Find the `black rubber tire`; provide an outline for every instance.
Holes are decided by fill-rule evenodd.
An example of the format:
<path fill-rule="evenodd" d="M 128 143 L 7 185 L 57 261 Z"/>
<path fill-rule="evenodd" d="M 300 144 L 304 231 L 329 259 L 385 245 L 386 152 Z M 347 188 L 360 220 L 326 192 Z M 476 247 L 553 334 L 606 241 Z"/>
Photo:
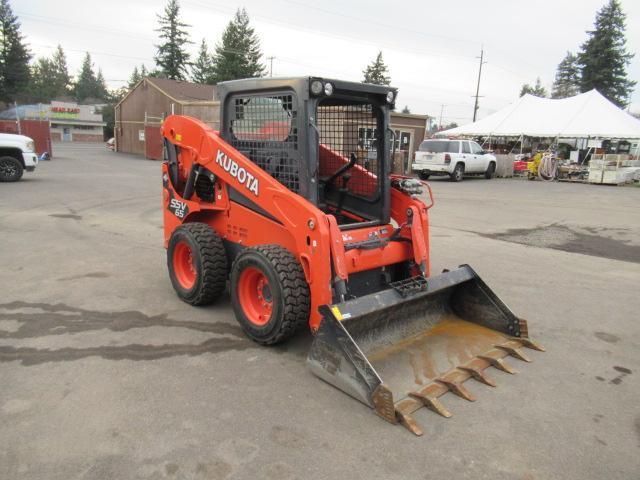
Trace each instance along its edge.
<path fill-rule="evenodd" d="M 464 174 L 464 164 L 460 163 L 457 163 L 455 167 L 453 172 L 450 175 L 450 180 L 453 182 L 459 182 L 463 180 Z"/>
<path fill-rule="evenodd" d="M 494 161 L 490 162 L 486 171 L 484 174 L 484 178 L 487 179 L 492 179 L 495 175 L 496 165 Z"/>
<path fill-rule="evenodd" d="M 425 180 L 425 181 L 429 179 L 430 177 L 430 173 L 425 173 L 424 171 L 420 171 L 419 173 L 419 177 L 421 180 Z"/>
<path fill-rule="evenodd" d="M 0 182 L 16 182 L 20 180 L 23 176 L 24 168 L 21 162 L 17 159 L 13 157 L 9 156 L 0 157 Z"/>
<path fill-rule="evenodd" d="M 230 289 L 232 306 L 237 320 L 249 338 L 262 345 L 274 345 L 290 338 L 301 328 L 308 323 L 310 311 L 310 292 L 302 267 L 295 257 L 286 249 L 278 245 L 264 245 L 246 249 L 237 256 L 232 268 L 230 279 Z M 273 308 L 269 321 L 264 326 L 259 326 L 251 322 L 246 316 L 239 299 L 238 290 L 238 283 L 241 273 L 248 267 L 258 268 L 267 278 L 272 296 Z"/>
<path fill-rule="evenodd" d="M 177 294 L 184 302 L 197 306 L 210 304 L 219 298 L 225 290 L 228 269 L 226 253 L 222 240 L 207 224 L 194 222 L 185 224 L 175 229 L 171 236 L 167 251 L 167 261 L 170 279 Z M 196 272 L 196 279 L 192 288 L 186 289 L 182 286 L 176 277 L 173 261 L 175 246 L 180 242 L 186 242 L 191 249 L 194 268 Z"/>

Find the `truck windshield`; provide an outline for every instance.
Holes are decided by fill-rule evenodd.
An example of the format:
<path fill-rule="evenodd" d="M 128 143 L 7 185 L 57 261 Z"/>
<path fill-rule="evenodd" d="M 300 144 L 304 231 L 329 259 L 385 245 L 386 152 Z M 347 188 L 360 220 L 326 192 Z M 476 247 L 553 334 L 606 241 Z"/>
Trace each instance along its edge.
<path fill-rule="evenodd" d="M 430 140 L 426 140 L 421 143 L 419 147 L 419 151 L 437 153 L 443 153 L 447 152 L 452 153 L 459 153 L 459 141 Z"/>

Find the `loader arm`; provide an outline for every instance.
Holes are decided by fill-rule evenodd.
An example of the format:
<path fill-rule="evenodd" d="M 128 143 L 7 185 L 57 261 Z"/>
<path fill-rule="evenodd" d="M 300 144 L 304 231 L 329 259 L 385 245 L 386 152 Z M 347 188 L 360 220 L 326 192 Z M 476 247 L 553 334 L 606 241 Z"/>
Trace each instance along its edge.
<path fill-rule="evenodd" d="M 331 303 L 331 277 L 329 227 L 326 215 L 307 200 L 289 190 L 224 140 L 219 134 L 202 122 L 192 117 L 172 115 L 165 120 L 160 130 L 170 145 L 178 147 L 184 180 L 193 165 L 201 166 L 215 176 L 216 201 L 210 204 L 183 198 L 169 179 L 168 166 L 164 164 L 165 184 L 165 244 L 177 225 L 199 219 L 203 209 L 219 213 L 210 220 L 218 231 L 228 231 L 227 239 L 246 246 L 258 245 L 262 243 L 276 243 L 286 246 L 300 261 L 311 289 L 311 326 L 316 329 L 320 322 L 319 306 Z M 237 213 L 244 219 L 242 228 L 252 232 L 234 236 L 234 229 L 240 227 L 228 221 L 230 209 Z M 184 203 L 184 217 L 180 218 L 171 212 L 171 201 Z M 239 201 L 233 201 L 230 197 L 235 197 Z"/>

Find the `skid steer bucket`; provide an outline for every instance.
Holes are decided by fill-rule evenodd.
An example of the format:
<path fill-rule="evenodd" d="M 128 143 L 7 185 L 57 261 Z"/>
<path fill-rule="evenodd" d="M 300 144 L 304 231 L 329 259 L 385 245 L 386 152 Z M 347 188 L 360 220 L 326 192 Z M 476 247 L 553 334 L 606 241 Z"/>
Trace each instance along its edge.
<path fill-rule="evenodd" d="M 413 412 L 424 406 L 448 418 L 451 414 L 438 399 L 445 393 L 451 392 L 470 401 L 476 400 L 463 384 L 469 377 L 495 387 L 494 381 L 484 372 L 490 365 L 511 374 L 516 371 L 502 359 L 509 355 L 529 362 L 521 347 L 544 350 L 528 338 L 526 321 L 517 318 L 468 265 L 459 268 L 430 278 L 418 277 L 392 284 L 392 288 L 336 304 L 321 307 L 323 319 L 310 350 L 308 360 L 311 370 L 318 376 L 374 409 L 380 416 L 393 423 L 401 423 L 418 435 L 422 435 L 422 430 L 411 416 Z"/>

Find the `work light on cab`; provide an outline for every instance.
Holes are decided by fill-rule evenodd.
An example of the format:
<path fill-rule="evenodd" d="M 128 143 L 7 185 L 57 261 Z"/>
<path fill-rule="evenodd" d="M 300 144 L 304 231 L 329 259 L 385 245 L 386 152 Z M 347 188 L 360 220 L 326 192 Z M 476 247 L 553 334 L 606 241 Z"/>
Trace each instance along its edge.
<path fill-rule="evenodd" d="M 312 94 L 317 96 L 322 94 L 323 90 L 323 85 L 321 81 L 319 80 L 313 80 L 311 83 L 311 87 L 310 87 Z"/>
<path fill-rule="evenodd" d="M 324 91 L 325 95 L 329 96 L 332 95 L 334 89 L 332 84 L 328 82 L 324 84 Z"/>

